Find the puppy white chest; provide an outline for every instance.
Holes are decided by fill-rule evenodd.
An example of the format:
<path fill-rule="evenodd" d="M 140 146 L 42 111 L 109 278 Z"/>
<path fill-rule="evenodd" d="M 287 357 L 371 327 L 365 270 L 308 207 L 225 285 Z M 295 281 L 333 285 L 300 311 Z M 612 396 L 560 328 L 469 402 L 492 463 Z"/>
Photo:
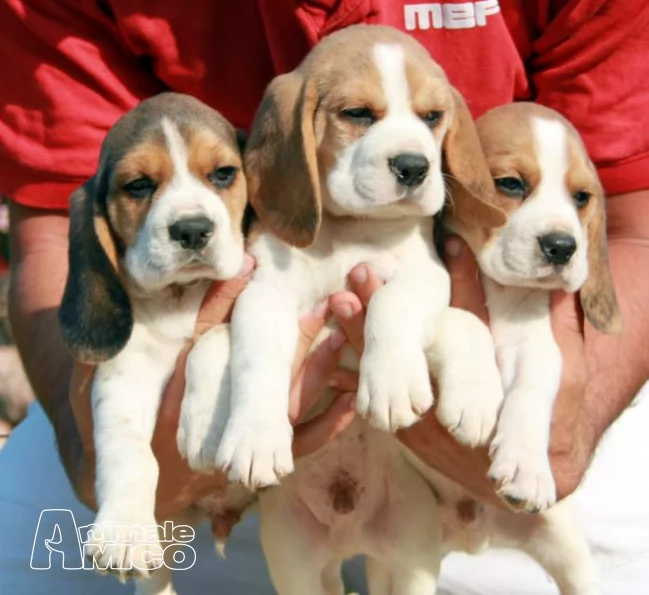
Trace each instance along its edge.
<path fill-rule="evenodd" d="M 448 293 L 448 285 L 442 265 L 432 244 L 433 230 L 433 219 L 379 220 L 352 220 L 324 221 L 319 238 L 313 246 L 307 249 L 296 249 L 288 246 L 269 234 L 264 234 L 250 249 L 258 264 L 255 279 L 270 283 L 296 296 L 299 310 L 303 312 L 310 310 L 316 303 L 332 294 L 347 289 L 347 275 L 357 265 L 363 263 L 371 265 L 385 281 L 391 280 L 400 270 L 419 269 L 424 277 L 432 270 L 441 272 L 437 286 L 442 295 Z"/>

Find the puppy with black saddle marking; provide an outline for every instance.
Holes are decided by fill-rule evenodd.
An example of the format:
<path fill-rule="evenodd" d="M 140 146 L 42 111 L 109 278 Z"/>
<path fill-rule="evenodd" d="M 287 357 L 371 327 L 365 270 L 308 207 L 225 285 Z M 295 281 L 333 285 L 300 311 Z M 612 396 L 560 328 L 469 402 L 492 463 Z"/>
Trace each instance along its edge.
<path fill-rule="evenodd" d="M 108 133 L 103 144 L 96 174 L 71 196 L 69 273 L 59 316 L 63 339 L 77 360 L 98 365 L 91 390 L 96 458 L 96 496 L 99 509 L 86 551 L 94 559 L 97 567 L 124 576 L 145 577 L 158 568 L 152 580 L 138 582 L 138 594 L 173 594 L 170 572 L 162 563 L 154 513 L 158 466 L 150 445 L 161 397 L 182 348 L 193 338 L 198 311 L 211 281 L 235 278 L 244 261 L 242 219 L 247 199 L 241 152 L 234 128 L 216 112 L 189 96 L 165 93 L 144 101 L 118 121 Z M 235 488 L 219 502 L 208 502 L 211 514 L 226 506 L 229 496 L 246 503 L 250 494 L 242 488 Z M 228 328 L 221 335 L 227 360 Z"/>

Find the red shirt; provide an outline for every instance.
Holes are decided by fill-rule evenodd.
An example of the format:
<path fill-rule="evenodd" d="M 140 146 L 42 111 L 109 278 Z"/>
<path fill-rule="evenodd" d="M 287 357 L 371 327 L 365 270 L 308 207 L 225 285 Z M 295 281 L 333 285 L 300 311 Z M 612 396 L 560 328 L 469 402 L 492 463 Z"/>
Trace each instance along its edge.
<path fill-rule="evenodd" d="M 515 0 L 445 1 L 423 4 L 410 0 L 0 0 L 0 192 L 23 204 L 38 207 L 67 208 L 69 193 L 93 174 L 104 134 L 119 117 L 142 99 L 166 89 L 191 94 L 213 106 L 239 127 L 248 127 L 265 87 L 272 77 L 295 67 L 311 46 L 331 31 L 359 22 L 387 24 L 405 30 L 418 39 L 445 69 L 452 83 L 464 94 L 475 117 L 492 107 L 515 100 L 531 99 L 559 110 L 579 128 L 609 194 L 649 188 L 649 3 L 644 0 Z"/>

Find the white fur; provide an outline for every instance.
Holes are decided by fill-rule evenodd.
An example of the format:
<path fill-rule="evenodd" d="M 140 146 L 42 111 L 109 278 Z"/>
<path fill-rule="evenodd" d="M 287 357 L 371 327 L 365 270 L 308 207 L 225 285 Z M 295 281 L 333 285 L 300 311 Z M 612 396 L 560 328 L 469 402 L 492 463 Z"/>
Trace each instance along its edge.
<path fill-rule="evenodd" d="M 179 352 L 194 332 L 196 316 L 206 288 L 205 283 L 194 286 L 174 307 L 170 307 L 168 296 L 133 301 L 135 323 L 130 340 L 122 351 L 114 358 L 98 366 L 92 389 L 92 401 L 96 455 L 96 493 L 99 510 L 95 522 L 100 526 L 107 524 L 131 526 L 155 526 L 154 506 L 158 475 L 158 466 L 150 446 L 162 392 L 173 370 Z M 104 567 L 110 557 L 122 567 L 122 552 L 130 552 L 122 539 L 109 543 L 100 538 L 89 552 Z M 136 562 L 139 568 L 150 566 L 144 557 Z M 148 576 L 148 571 L 144 570 L 134 575 Z"/>
<path fill-rule="evenodd" d="M 242 240 L 234 237 L 230 218 L 222 200 L 190 174 L 187 164 L 187 150 L 181 135 L 171 121 L 165 119 L 162 124 L 174 169 L 174 177 L 150 209 L 134 246 L 127 249 L 124 264 L 128 277 L 126 284 L 133 310 L 134 326 L 128 343 L 117 356 L 98 366 L 92 389 L 92 401 L 96 455 L 96 491 L 99 510 L 95 522 L 101 526 L 105 524 L 145 527 L 156 524 L 154 512 L 158 467 L 150 445 L 162 393 L 173 371 L 180 351 L 194 334 L 197 314 L 211 278 L 221 279 L 235 276 L 243 261 Z M 109 544 L 111 536 L 98 534 L 89 552 L 101 566 L 114 565 L 121 576 L 125 574 L 117 569 L 130 561 L 135 565 L 132 575 L 146 578 L 156 563 L 139 547 L 139 558 L 130 560 L 131 548 L 125 547 L 127 536 L 123 535 Z M 170 239 L 168 227 L 178 219 L 197 214 L 208 216 L 215 222 L 215 233 L 201 253 L 182 249 Z M 194 418 L 199 424 L 204 422 L 194 403 L 183 404 L 180 441 L 181 450 L 195 457 L 192 448 L 195 431 L 191 426 Z M 173 594 L 170 572 L 156 571 L 156 578 L 138 584 L 138 594 Z M 164 287 L 172 283 L 186 284 L 180 297 Z M 194 369 L 189 367 L 188 384 L 195 384 Z M 215 330 L 205 336 L 207 341 L 219 332 Z M 211 371 L 207 366 L 200 374 Z"/>
<path fill-rule="evenodd" d="M 519 501 L 524 508 L 533 511 L 543 511 L 556 502 L 556 489 L 548 457 L 551 418 L 553 405 L 560 383 L 562 371 L 561 354 L 553 336 L 549 315 L 549 292 L 542 290 L 499 286 L 483 275 L 483 285 L 486 292 L 492 331 L 506 396 L 498 423 L 496 435 L 491 444 L 492 465 L 489 474 L 496 483 L 500 496 Z"/>

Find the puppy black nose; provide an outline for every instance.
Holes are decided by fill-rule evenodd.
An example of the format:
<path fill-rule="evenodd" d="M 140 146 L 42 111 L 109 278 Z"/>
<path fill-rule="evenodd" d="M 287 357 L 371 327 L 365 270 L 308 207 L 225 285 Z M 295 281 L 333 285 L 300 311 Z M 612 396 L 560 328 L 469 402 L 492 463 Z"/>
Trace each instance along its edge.
<path fill-rule="evenodd" d="M 545 259 L 549 264 L 556 265 L 564 265 L 569 262 L 577 247 L 576 242 L 573 236 L 563 233 L 549 233 L 538 238 L 539 243 Z"/>
<path fill-rule="evenodd" d="M 214 230 L 214 222 L 203 216 L 197 217 L 180 219 L 168 227 L 171 239 L 180 243 L 183 249 L 194 250 L 200 250 L 206 246 Z"/>
<path fill-rule="evenodd" d="M 399 184 L 409 187 L 419 186 L 426 177 L 429 170 L 429 162 L 424 155 L 412 153 L 404 153 L 388 160 L 388 164 L 390 169 L 396 177 Z"/>

